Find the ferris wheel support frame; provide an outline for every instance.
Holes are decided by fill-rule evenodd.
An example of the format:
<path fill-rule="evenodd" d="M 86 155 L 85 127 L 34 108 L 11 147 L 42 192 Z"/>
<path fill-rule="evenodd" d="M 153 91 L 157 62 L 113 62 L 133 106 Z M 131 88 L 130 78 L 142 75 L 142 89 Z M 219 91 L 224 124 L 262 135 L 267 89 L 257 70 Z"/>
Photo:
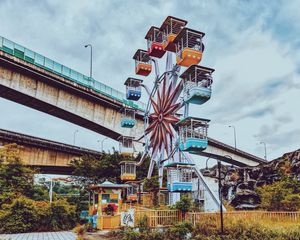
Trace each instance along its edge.
<path fill-rule="evenodd" d="M 152 106 L 151 101 L 151 97 L 152 99 L 163 81 L 167 81 L 170 84 L 172 84 L 172 90 L 176 86 L 179 74 L 180 68 L 178 64 L 173 65 L 172 58 L 172 53 L 168 52 L 166 62 L 166 71 L 159 76 L 159 66 L 156 59 L 150 58 L 154 62 L 155 74 L 155 80 L 154 85 L 151 91 L 145 84 L 140 84 L 146 91 L 148 95 L 148 100 L 144 118 L 144 131 L 146 131 L 146 127 L 149 123 L 149 114 Z M 157 160 L 151 158 L 150 165 L 148 171 L 147 178 L 150 178 L 152 175 L 155 163 L 157 164 L 159 175 L 160 186 L 162 185 L 163 167 L 162 163 L 167 160 L 171 157 L 179 150 L 178 146 L 174 146 L 174 150 L 170 144 L 170 153 L 165 160 L 164 156 L 164 152 L 160 154 Z M 145 138 L 145 149 L 144 153 L 141 158 L 141 160 L 135 165 L 139 166 L 143 163 L 146 156 L 149 155 L 149 144 L 148 138 L 145 133 L 140 139 Z M 189 106 L 182 101 L 176 110 L 177 111 L 183 107 Z M 178 136 L 176 133 L 173 139 L 177 138 L 174 144 L 178 144 Z M 185 108 L 184 112 L 185 116 L 188 111 Z M 179 94 L 182 92 L 180 90 Z"/>

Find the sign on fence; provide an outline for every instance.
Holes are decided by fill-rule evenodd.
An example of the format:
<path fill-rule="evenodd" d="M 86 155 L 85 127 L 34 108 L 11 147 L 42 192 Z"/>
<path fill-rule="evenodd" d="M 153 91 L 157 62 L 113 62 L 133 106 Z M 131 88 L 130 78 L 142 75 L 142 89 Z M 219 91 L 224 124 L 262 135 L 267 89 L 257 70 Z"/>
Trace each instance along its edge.
<path fill-rule="evenodd" d="M 128 209 L 128 212 L 122 212 L 121 215 L 121 226 L 135 227 L 134 226 L 134 209 Z"/>

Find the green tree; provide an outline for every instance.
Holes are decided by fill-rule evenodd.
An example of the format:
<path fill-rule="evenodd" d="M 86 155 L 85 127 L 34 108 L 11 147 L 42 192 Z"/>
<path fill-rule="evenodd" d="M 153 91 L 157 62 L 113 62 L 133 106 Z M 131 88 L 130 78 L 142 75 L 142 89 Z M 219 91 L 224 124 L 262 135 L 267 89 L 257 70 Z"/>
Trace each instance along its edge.
<path fill-rule="evenodd" d="M 260 207 L 269 211 L 296 211 L 300 209 L 300 183 L 296 180 L 289 178 L 285 178 L 280 181 L 277 181 L 271 184 L 260 187 L 256 189 L 257 192 L 260 197 L 261 201 Z"/>
<path fill-rule="evenodd" d="M 191 209 L 192 205 L 192 199 L 190 197 L 183 195 L 182 197 L 181 195 L 180 201 L 176 202 L 175 207 L 177 209 L 181 211 L 184 219 L 186 213 Z"/>
<path fill-rule="evenodd" d="M 28 197 L 32 197 L 34 193 L 33 178 L 34 180 L 34 171 L 30 168 L 24 165 L 20 157 L 20 152 L 21 148 L 15 144 L 7 145 L 0 149 L 0 208 L 3 203 L 10 203 L 12 199 L 16 198 L 22 195 L 24 195 Z"/>
<path fill-rule="evenodd" d="M 101 157 L 97 158 L 90 156 L 86 155 L 79 159 L 74 159 L 70 165 L 74 169 L 72 173 L 74 180 L 80 185 L 85 187 L 92 184 L 96 184 L 104 181 L 107 179 L 111 181 L 119 183 L 121 182 L 120 177 L 120 162 L 128 160 L 132 161 L 133 160 L 137 162 L 141 159 L 141 154 L 138 154 L 136 158 L 131 158 L 125 157 L 118 152 L 114 150 L 115 151 L 111 154 L 103 152 Z M 137 179 L 143 179 L 147 176 L 148 169 L 150 162 L 150 158 L 147 157 L 141 166 L 137 167 Z"/>
<path fill-rule="evenodd" d="M 152 200 L 152 204 L 155 206 L 158 206 L 159 204 L 158 198 L 159 188 L 159 178 L 158 176 L 154 176 L 150 178 L 146 178 L 144 181 L 144 190 L 147 192 L 151 193 Z"/>

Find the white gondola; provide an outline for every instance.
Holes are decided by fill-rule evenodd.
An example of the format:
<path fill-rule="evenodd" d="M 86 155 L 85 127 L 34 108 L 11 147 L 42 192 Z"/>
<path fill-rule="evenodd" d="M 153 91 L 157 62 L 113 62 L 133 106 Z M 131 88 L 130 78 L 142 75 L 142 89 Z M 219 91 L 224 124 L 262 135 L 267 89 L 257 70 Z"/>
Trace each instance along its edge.
<path fill-rule="evenodd" d="M 211 96 L 211 90 L 212 92 L 211 86 L 213 82 L 212 75 L 214 71 L 214 69 L 209 68 L 197 65 L 192 65 L 179 77 L 184 81 L 183 97 L 184 101 L 188 103 L 198 104 L 202 104 L 209 100 Z"/>
<path fill-rule="evenodd" d="M 128 160 L 120 162 L 121 168 L 121 180 L 124 181 L 128 181 L 135 180 L 136 178 L 136 162 L 132 161 L 133 155 L 134 150 L 133 141 L 134 138 L 133 137 L 125 136 L 120 136 L 118 140 L 119 140 L 119 149 L 122 156 L 128 158 Z"/>
<path fill-rule="evenodd" d="M 191 117 L 187 117 L 180 121 L 176 124 L 179 128 L 179 132 L 180 142 L 179 147 L 181 151 L 186 151 L 191 153 L 196 152 L 200 152 L 206 149 L 208 145 L 207 132 L 208 126 L 208 122 L 211 120 L 200 118 Z"/>

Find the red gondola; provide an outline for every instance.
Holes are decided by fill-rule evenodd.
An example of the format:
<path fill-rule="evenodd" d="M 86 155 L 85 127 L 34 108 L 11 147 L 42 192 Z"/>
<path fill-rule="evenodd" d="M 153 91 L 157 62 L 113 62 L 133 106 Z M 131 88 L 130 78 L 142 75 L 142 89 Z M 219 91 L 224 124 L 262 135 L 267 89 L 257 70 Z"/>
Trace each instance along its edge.
<path fill-rule="evenodd" d="M 145 39 L 147 39 L 148 50 L 149 56 L 160 58 L 165 54 L 165 51 L 163 47 L 163 34 L 159 29 L 159 28 L 152 26 L 147 33 L 145 37 Z"/>

